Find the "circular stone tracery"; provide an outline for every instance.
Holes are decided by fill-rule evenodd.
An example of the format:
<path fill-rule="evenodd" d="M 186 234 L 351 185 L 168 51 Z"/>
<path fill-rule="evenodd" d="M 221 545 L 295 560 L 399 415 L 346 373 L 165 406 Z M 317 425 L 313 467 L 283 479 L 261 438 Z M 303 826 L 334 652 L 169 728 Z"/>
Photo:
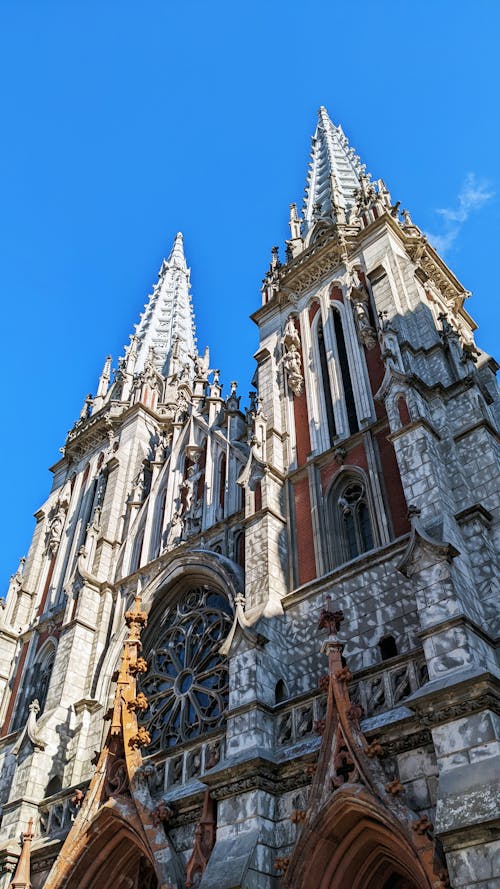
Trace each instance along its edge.
<path fill-rule="evenodd" d="M 190 591 L 162 616 L 160 633 L 152 640 L 150 649 L 146 642 L 146 656 L 149 666 L 148 672 L 140 681 L 141 689 L 146 695 L 150 704 L 141 721 L 152 737 L 147 749 L 148 755 L 191 739 L 218 728 L 224 721 L 228 698 L 228 663 L 218 652 L 218 648 L 226 637 L 232 624 L 232 611 L 226 597 L 206 587 L 200 587 Z"/>

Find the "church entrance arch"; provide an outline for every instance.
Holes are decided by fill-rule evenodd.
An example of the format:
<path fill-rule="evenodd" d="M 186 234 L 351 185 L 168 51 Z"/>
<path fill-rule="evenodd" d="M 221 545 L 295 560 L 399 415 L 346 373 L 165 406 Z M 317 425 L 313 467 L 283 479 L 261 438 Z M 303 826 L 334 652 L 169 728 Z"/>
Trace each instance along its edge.
<path fill-rule="evenodd" d="M 323 808 L 311 822 L 304 826 L 304 832 L 299 836 L 283 881 L 283 889 L 369 889 L 431 889 L 431 885 L 415 848 L 402 827 L 370 794 L 357 786 L 337 791 L 329 805 Z"/>
<path fill-rule="evenodd" d="M 140 835 L 126 822 L 104 807 L 64 858 L 60 857 L 56 863 L 56 869 L 50 874 L 49 885 L 62 889 L 159 889 L 159 884 L 150 853 Z"/>

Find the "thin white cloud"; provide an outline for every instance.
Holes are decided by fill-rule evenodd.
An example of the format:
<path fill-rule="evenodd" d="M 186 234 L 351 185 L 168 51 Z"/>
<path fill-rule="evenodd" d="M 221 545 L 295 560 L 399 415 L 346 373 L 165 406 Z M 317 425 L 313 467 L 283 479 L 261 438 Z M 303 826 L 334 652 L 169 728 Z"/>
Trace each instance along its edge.
<path fill-rule="evenodd" d="M 445 224 L 443 233 L 426 233 L 428 239 L 439 253 L 444 254 L 450 249 L 458 237 L 463 226 L 471 212 L 478 210 L 488 201 L 493 198 L 495 193 L 490 189 L 488 182 L 477 180 L 475 173 L 468 173 L 458 195 L 457 206 L 449 208 L 441 208 L 436 211 L 442 218 Z"/>

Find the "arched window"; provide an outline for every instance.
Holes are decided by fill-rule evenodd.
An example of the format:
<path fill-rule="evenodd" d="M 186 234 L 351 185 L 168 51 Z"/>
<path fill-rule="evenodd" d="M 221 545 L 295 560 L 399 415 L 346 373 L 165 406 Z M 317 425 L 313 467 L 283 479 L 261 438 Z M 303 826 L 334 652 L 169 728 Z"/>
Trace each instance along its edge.
<path fill-rule="evenodd" d="M 40 712 L 43 712 L 47 698 L 50 681 L 55 659 L 55 648 L 51 646 L 45 652 L 40 663 L 34 665 L 33 671 L 34 677 L 32 699 L 37 699 L 40 706 Z"/>
<path fill-rule="evenodd" d="M 359 430 L 353 389 L 344 333 L 342 321 L 339 311 L 333 308 L 334 327 L 336 343 L 336 348 L 343 387 L 345 404 L 350 434 L 352 435 Z"/>
<path fill-rule="evenodd" d="M 392 635 L 388 635 L 381 638 L 378 644 L 380 651 L 382 660 L 386 660 L 391 658 L 397 656 L 398 652 L 396 641 Z"/>
<path fill-rule="evenodd" d="M 327 357 L 324 339 L 324 331 L 321 319 L 319 317 L 317 330 L 318 348 L 319 353 L 321 374 L 328 428 L 330 443 L 332 446 L 336 431 L 331 390 L 328 368 Z"/>
<path fill-rule="evenodd" d="M 224 513 L 225 499 L 226 473 L 226 455 L 222 454 L 219 461 L 218 478 L 218 505 L 220 508 L 222 518 Z"/>
<path fill-rule="evenodd" d="M 275 687 L 275 701 L 277 704 L 282 702 L 286 700 L 289 696 L 287 687 L 285 682 L 283 679 L 279 679 Z"/>
<path fill-rule="evenodd" d="M 129 570 L 129 574 L 135 572 L 141 565 L 142 554 L 145 532 L 144 523 L 142 527 L 138 532 L 134 543 L 131 561 Z"/>
<path fill-rule="evenodd" d="M 225 722 L 225 713 L 228 703 L 228 667 L 226 658 L 217 651 L 231 628 L 233 616 L 229 602 L 221 593 L 207 586 L 200 586 L 187 592 L 161 616 L 160 628 L 156 636 L 144 639 L 144 649 L 149 668 L 141 682 L 141 689 L 149 700 L 149 707 L 141 720 L 152 737 L 147 754 L 167 749 L 217 729 Z M 150 620 L 150 626 L 157 628 L 158 621 Z"/>
<path fill-rule="evenodd" d="M 352 435 L 359 431 L 359 426 L 352 378 L 344 326 L 345 316 L 342 315 L 343 305 L 339 304 L 331 307 L 328 325 L 324 327 L 320 312 L 316 312 L 312 326 L 314 360 L 318 385 L 317 400 L 322 427 L 325 431 L 323 438 L 324 444 L 333 445 L 339 435 L 344 438 Z M 332 381 L 328 361 L 328 336 L 330 336 L 334 368 Z"/>
<path fill-rule="evenodd" d="M 233 548 L 233 557 L 235 562 L 244 568 L 245 566 L 245 535 L 244 531 L 240 531 L 235 534 Z"/>
<path fill-rule="evenodd" d="M 22 694 L 20 697 L 11 731 L 19 729 L 24 725 L 28 717 L 28 708 L 30 703 L 36 699 L 40 705 L 39 716 L 43 711 L 46 703 L 55 657 L 55 647 L 53 643 L 47 642 L 38 656 L 26 679 Z"/>
<path fill-rule="evenodd" d="M 333 549 L 334 565 L 338 565 L 351 560 L 373 548 L 375 544 L 367 490 L 365 480 L 359 475 L 346 475 L 340 483 L 333 487 L 329 497 L 333 531 Z"/>

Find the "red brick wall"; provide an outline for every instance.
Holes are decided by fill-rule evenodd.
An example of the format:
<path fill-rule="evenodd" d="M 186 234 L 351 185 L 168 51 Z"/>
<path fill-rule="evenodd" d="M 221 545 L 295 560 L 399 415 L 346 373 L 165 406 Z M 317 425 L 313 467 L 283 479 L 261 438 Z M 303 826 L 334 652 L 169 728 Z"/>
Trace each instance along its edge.
<path fill-rule="evenodd" d="M 394 448 L 392 444 L 387 438 L 387 429 L 375 435 L 376 441 L 378 445 L 386 493 L 395 536 L 399 536 L 409 531 L 410 527 L 407 515 L 407 507 Z"/>
<path fill-rule="evenodd" d="M 309 484 L 307 477 L 295 482 L 294 487 L 295 515 L 295 523 L 296 529 L 295 542 L 297 555 L 298 573 L 298 581 L 300 586 L 316 577 L 316 569 L 313 538 Z"/>
<path fill-rule="evenodd" d="M 341 302 L 343 302 L 343 296 L 341 288 L 337 286 L 333 285 L 330 290 L 330 300 L 337 300 Z"/>
<path fill-rule="evenodd" d="M 293 396 L 293 403 L 296 441 L 297 457 L 297 465 L 301 466 L 305 464 L 307 456 L 311 451 L 309 423 L 306 392 L 304 388 L 300 396 Z M 300 339 L 300 328 L 298 318 L 295 321 L 295 326 Z M 304 360 L 302 355 L 302 361 Z"/>
<path fill-rule="evenodd" d="M 37 614 L 38 616 L 43 613 L 51 581 L 56 559 L 56 554 L 52 555 L 46 579 L 43 590 L 42 596 L 38 610 Z"/>
<path fill-rule="evenodd" d="M 400 421 L 402 426 L 405 426 L 411 423 L 411 418 L 408 406 L 406 401 L 404 397 L 400 396 L 397 400 L 397 405 Z"/>
<path fill-rule="evenodd" d="M 367 460 L 364 446 L 361 442 L 349 451 L 345 461 L 348 465 L 357 466 L 367 471 Z M 324 495 L 334 477 L 341 468 L 341 464 L 338 464 L 332 457 L 332 462 L 322 468 L 320 473 L 322 490 Z"/>

